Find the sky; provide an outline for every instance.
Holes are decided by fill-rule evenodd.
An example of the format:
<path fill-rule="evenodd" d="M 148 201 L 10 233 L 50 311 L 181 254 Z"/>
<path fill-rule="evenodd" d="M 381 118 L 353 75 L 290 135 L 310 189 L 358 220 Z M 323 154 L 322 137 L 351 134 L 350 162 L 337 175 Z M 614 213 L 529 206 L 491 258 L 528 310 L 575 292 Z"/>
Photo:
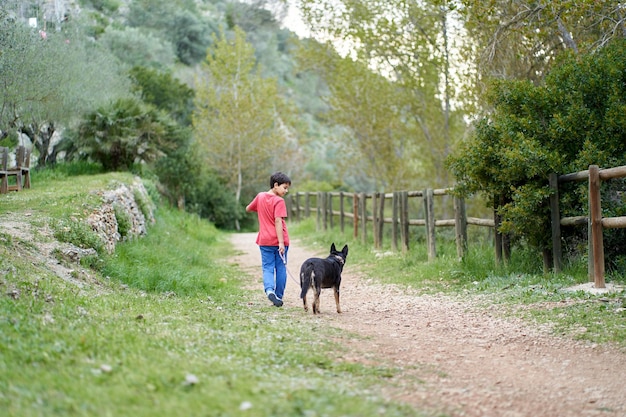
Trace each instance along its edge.
<path fill-rule="evenodd" d="M 300 12 L 297 6 L 295 0 L 288 0 L 288 11 L 287 16 L 283 22 L 283 26 L 289 29 L 301 38 L 305 38 L 310 37 L 310 33 L 303 22 Z"/>

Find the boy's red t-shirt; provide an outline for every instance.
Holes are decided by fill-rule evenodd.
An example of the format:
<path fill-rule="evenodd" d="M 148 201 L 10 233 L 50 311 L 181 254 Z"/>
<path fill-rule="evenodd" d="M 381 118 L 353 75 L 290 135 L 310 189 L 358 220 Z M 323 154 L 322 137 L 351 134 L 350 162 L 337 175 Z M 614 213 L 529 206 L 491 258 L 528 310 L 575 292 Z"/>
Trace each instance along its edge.
<path fill-rule="evenodd" d="M 275 223 L 275 218 L 280 217 L 282 220 L 283 237 L 285 246 L 289 246 L 289 240 L 286 223 L 284 219 L 287 215 L 286 205 L 283 198 L 268 192 L 260 192 L 249 205 L 249 210 L 258 212 L 259 232 L 257 236 L 256 243 L 260 246 L 278 246 L 279 244 L 276 234 Z"/>

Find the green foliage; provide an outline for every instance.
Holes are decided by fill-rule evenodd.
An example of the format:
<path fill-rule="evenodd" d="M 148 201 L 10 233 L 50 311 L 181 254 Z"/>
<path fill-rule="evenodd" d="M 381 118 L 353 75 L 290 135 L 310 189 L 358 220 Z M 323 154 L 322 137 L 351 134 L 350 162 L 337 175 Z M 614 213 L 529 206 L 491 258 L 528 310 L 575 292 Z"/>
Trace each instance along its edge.
<path fill-rule="evenodd" d="M 106 171 L 112 170 L 129 169 L 135 164 L 139 164 L 144 162 L 151 163 L 166 155 L 175 151 L 188 142 L 188 132 L 180 126 L 164 113 L 135 99 L 118 100 L 118 101 L 87 115 L 77 128 L 73 142 L 75 148 L 67 155 L 71 159 L 84 159 L 100 163 Z"/>
<path fill-rule="evenodd" d="M 190 88 L 185 84 L 174 78 L 171 72 L 167 70 L 161 71 L 144 67 L 135 67 L 130 70 L 130 76 L 133 83 L 133 90 L 138 93 L 143 101 L 165 111 L 169 114 L 182 125 L 186 126 L 191 124 L 191 114 L 193 110 L 193 104 L 194 90 Z"/>
<path fill-rule="evenodd" d="M 173 45 L 168 41 L 162 38 L 157 37 L 149 32 L 135 28 L 129 27 L 122 29 L 116 29 L 109 27 L 104 34 L 100 37 L 100 41 L 121 61 L 131 67 L 140 66 L 155 68 L 159 69 L 164 68 L 170 68 L 175 62 L 175 53 Z"/>
<path fill-rule="evenodd" d="M 203 59 L 206 55 L 206 49 L 210 46 L 212 33 L 217 32 L 217 23 L 204 17 L 197 9 L 196 5 L 193 1 L 140 0 L 131 2 L 129 6 L 128 21 L 132 27 L 147 29 L 173 45 L 177 59 L 185 65 L 194 65 Z"/>
<path fill-rule="evenodd" d="M 300 3 L 305 20 L 320 39 L 325 39 L 325 49 L 314 43 L 307 45 L 310 50 L 304 68 L 313 69 L 326 80 L 332 93 L 329 99 L 331 110 L 329 117 L 332 122 L 338 123 L 350 130 L 351 140 L 347 140 L 346 152 L 353 152 L 347 159 L 360 161 L 352 166 L 352 171 L 362 167 L 361 183 L 364 177 L 375 178 L 374 190 L 405 187 L 404 183 L 412 181 L 427 182 L 431 187 L 449 186 L 448 175 L 443 166 L 445 158 L 466 129 L 462 110 L 453 110 L 451 104 L 453 100 L 458 108 L 462 108 L 464 98 L 459 93 L 463 81 L 451 75 L 451 69 L 454 65 L 454 51 L 465 38 L 460 34 L 456 36 L 454 22 L 458 17 L 451 3 L 434 1 L 408 2 L 401 0 L 377 1 L 327 0 L 301 0 Z M 337 50 L 341 53 L 342 60 L 330 59 Z"/>
<path fill-rule="evenodd" d="M 93 175 L 100 174 L 104 172 L 103 168 L 101 164 L 87 161 L 72 161 L 61 164 L 58 164 L 36 171 L 37 180 L 46 180 L 54 178 L 64 178 L 73 176 L 88 175 Z"/>
<path fill-rule="evenodd" d="M 193 65 L 205 58 L 207 49 L 210 45 L 211 41 L 211 35 L 218 31 L 205 21 L 201 20 L 199 16 L 187 10 L 175 12 L 173 16 L 168 21 L 168 29 L 166 33 L 171 41 L 175 45 L 177 58 L 183 63 L 187 65 Z"/>
<path fill-rule="evenodd" d="M 225 180 L 216 173 L 212 172 L 206 172 L 198 177 L 198 181 L 190 192 L 186 199 L 187 203 L 186 207 L 189 212 L 198 214 L 201 217 L 211 222 L 217 227 L 221 229 L 233 230 L 236 229 L 236 222 L 244 217 L 245 213 L 243 207 L 236 201 L 235 197 L 228 188 Z"/>
<path fill-rule="evenodd" d="M 298 184 L 297 189 L 298 192 L 327 192 L 336 191 L 336 186 L 327 182 L 321 181 L 314 181 L 310 180 Z"/>
<path fill-rule="evenodd" d="M 462 0 L 458 9 L 464 22 L 465 36 L 471 40 L 466 46 L 465 54 L 474 67 L 478 80 L 485 80 L 494 77 L 505 77 L 509 79 L 527 79 L 539 84 L 551 69 L 559 67 L 558 56 L 565 50 L 585 54 L 593 54 L 604 47 L 610 40 L 623 38 L 622 34 L 615 30 L 614 24 L 623 20 L 621 11 L 610 2 L 587 0 L 576 1 L 575 5 L 569 0 L 553 0 L 538 7 L 534 7 L 537 3 L 525 0 L 512 2 L 501 2 L 477 0 Z"/>
<path fill-rule="evenodd" d="M 275 171 L 283 166 L 291 131 L 284 115 L 288 113 L 286 104 L 279 94 L 275 80 L 263 78 L 255 60 L 253 47 L 246 41 L 244 31 L 237 29 L 233 40 L 228 39 L 224 33 L 215 41 L 202 67 L 204 77 L 198 80 L 193 117 L 194 136 L 202 152 L 201 157 L 226 180 L 226 184 L 234 190 L 236 201 L 240 201 L 244 184 L 258 181 L 259 177 L 268 177 L 267 172 Z"/>
<path fill-rule="evenodd" d="M 418 173 L 413 168 L 417 166 L 412 162 L 418 154 L 419 147 L 409 145 L 406 138 L 418 136 L 414 125 L 405 122 L 410 116 L 406 111 L 406 104 L 410 99 L 405 90 L 381 75 L 372 72 L 366 63 L 354 61 L 350 58 L 336 60 L 327 76 L 331 94 L 330 101 L 329 119 L 341 126 L 349 128 L 350 133 L 342 150 L 344 162 L 350 166 L 344 169 L 353 175 L 374 181 L 374 191 L 379 191 L 403 189 L 413 182 Z M 355 160 L 362 161 L 356 166 L 350 162 Z"/>
<path fill-rule="evenodd" d="M 489 99 L 494 111 L 477 122 L 474 133 L 448 161 L 448 166 L 458 180 L 458 191 L 465 194 L 483 193 L 493 206 L 497 207 L 504 219 L 502 231 L 514 233 L 538 249 L 551 248 L 548 177 L 551 172 L 562 174 L 585 170 L 591 164 L 607 167 L 623 165 L 626 157 L 622 144 L 626 142 L 626 85 L 623 74 L 626 70 L 626 41 L 617 41 L 595 54 L 582 56 L 564 55 L 560 62 L 546 78 L 545 85 L 535 86 L 528 82 L 512 81 L 494 82 Z M 559 189 L 561 215 L 581 215 L 587 212 L 586 191 L 578 185 L 567 185 Z M 619 181 L 603 187 L 603 209 L 607 217 L 623 205 L 618 197 L 623 189 L 623 182 Z M 614 247 L 623 248 L 623 244 L 617 239 L 611 241 Z M 564 238 L 571 232 L 574 237 L 578 232 L 564 230 Z"/>
<path fill-rule="evenodd" d="M 127 80 L 121 76 L 117 62 L 107 51 L 85 41 L 79 28 L 68 33 L 60 32 L 49 32 L 45 40 L 22 22 L 11 19 L 0 11 L 0 60 L 0 82 L 3 86 L 3 93 L 0 97 L 0 131 L 5 132 L 22 132 L 29 136 L 39 154 L 37 165 L 45 166 L 49 159 L 53 162 L 56 155 L 51 138 L 57 127 L 70 125 L 85 112 L 104 102 L 126 95 L 128 91 Z M 95 72 L 99 77 L 92 77 Z"/>
<path fill-rule="evenodd" d="M 94 9 L 104 13 L 111 13 L 115 12 L 119 9 L 121 4 L 119 0 L 83 0 L 82 2 L 93 7 Z"/>

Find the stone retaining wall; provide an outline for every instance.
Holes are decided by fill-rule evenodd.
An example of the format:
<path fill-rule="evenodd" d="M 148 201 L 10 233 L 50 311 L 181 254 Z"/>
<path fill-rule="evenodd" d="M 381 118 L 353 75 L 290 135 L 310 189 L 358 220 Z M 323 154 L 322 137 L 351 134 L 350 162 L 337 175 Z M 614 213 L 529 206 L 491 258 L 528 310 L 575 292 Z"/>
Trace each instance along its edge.
<path fill-rule="evenodd" d="M 136 177 L 130 186 L 123 184 L 112 190 L 97 192 L 102 196 L 103 202 L 102 206 L 91 214 L 87 220 L 92 229 L 102 238 L 108 253 L 113 253 L 116 245 L 120 240 L 138 237 L 146 234 L 148 224 L 154 223 L 154 206 L 140 178 Z M 124 238 L 121 237 L 118 219 L 121 215 L 127 223 Z"/>

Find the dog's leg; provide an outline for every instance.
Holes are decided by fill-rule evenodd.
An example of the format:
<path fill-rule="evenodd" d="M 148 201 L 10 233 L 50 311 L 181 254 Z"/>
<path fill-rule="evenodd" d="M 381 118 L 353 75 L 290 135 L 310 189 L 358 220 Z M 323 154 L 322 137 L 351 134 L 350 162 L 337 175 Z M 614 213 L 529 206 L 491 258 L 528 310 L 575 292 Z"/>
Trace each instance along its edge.
<path fill-rule="evenodd" d="M 300 276 L 301 294 L 301 298 L 303 299 L 303 303 L 305 312 L 308 312 L 308 307 L 306 297 L 307 293 L 309 289 L 312 285 L 312 281 L 314 277 L 314 271 L 307 266 L 307 261 L 301 268 Z"/>
<path fill-rule="evenodd" d="M 321 288 L 315 288 L 314 300 L 313 305 L 313 313 L 316 314 L 320 314 L 320 300 Z"/>
<path fill-rule="evenodd" d="M 337 286 L 332 288 L 334 288 L 334 293 L 336 304 L 337 313 L 341 313 L 340 300 L 340 296 L 339 287 Z"/>
<path fill-rule="evenodd" d="M 308 308 L 306 296 L 306 292 L 305 295 L 302 297 L 303 301 L 304 308 L 305 312 L 308 312 Z"/>

